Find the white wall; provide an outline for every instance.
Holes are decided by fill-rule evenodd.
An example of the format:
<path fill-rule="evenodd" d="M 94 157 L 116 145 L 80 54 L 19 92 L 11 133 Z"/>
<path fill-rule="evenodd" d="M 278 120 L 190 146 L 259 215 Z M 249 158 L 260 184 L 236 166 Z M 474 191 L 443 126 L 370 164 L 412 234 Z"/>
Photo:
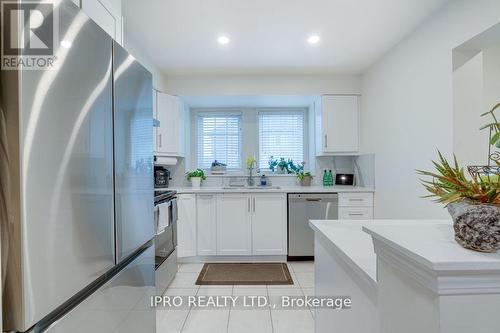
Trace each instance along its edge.
<path fill-rule="evenodd" d="M 307 95 L 336 94 L 359 94 L 361 91 L 361 76 L 353 75 L 324 76 L 318 75 L 233 75 L 220 76 L 212 75 L 210 76 L 167 76 L 166 81 L 169 93 L 177 95 Z"/>
<path fill-rule="evenodd" d="M 158 90 L 164 92 L 168 92 L 168 90 L 166 82 L 166 78 L 163 72 L 157 66 L 152 63 L 144 50 L 136 44 L 136 42 L 127 38 L 127 33 L 125 29 L 124 36 L 124 45 L 125 49 L 135 57 L 144 66 L 152 73 L 153 77 L 153 87 Z"/>
<path fill-rule="evenodd" d="M 461 163 L 468 165 L 481 165 L 487 163 L 488 139 L 489 131 L 479 131 L 480 126 L 485 123 L 486 119 L 479 116 L 485 112 L 484 105 L 483 64 L 483 53 L 479 53 L 454 71 L 453 78 L 454 102 L 454 152 Z"/>
<path fill-rule="evenodd" d="M 437 148 L 450 155 L 453 149 L 453 80 L 452 49 L 500 21 L 500 0 L 458 0 L 451 2 L 417 30 L 393 49 L 363 75 L 362 86 L 363 101 L 362 120 L 362 151 L 376 153 L 376 181 L 377 187 L 375 213 L 376 218 L 448 218 L 449 216 L 441 206 L 419 197 L 426 193 L 419 183 L 414 168 L 431 169 L 430 159 L 435 159 Z"/>

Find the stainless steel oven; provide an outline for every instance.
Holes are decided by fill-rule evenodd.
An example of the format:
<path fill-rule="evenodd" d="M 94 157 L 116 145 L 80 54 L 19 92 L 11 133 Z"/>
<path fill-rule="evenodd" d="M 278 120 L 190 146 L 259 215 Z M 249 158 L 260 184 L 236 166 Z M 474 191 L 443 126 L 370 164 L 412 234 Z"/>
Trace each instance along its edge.
<path fill-rule="evenodd" d="M 158 294 L 162 294 L 176 275 L 177 271 L 177 256 L 176 252 L 177 242 L 177 199 L 175 191 L 159 190 L 155 190 L 155 205 L 154 209 L 155 229 L 155 257 L 156 279 L 156 288 Z"/>

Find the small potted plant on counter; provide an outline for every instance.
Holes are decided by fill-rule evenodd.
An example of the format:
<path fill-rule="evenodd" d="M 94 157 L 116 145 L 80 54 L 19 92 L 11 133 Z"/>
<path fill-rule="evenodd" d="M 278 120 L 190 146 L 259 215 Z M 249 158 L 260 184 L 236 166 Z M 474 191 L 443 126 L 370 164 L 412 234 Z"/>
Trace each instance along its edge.
<path fill-rule="evenodd" d="M 455 239 L 462 247 L 479 252 L 496 252 L 500 247 L 500 164 L 498 151 L 491 152 L 492 147 L 500 148 L 500 124 L 493 113 L 500 105 L 499 104 L 483 115 L 491 114 L 495 122 L 483 127 L 490 129 L 489 156 L 489 166 L 468 166 L 469 177 L 454 157 L 453 163 L 449 163 L 447 159 L 439 152 L 439 160 L 433 163 L 437 172 L 432 172 L 417 170 L 420 175 L 432 177 L 432 180 L 422 180 L 423 185 L 431 193 L 428 197 L 435 197 L 437 202 L 445 204 L 454 222 Z"/>
<path fill-rule="evenodd" d="M 190 171 L 186 173 L 186 176 L 187 180 L 191 182 L 193 188 L 200 188 L 202 180 L 204 180 L 207 178 L 206 177 L 203 170 L 201 169 L 195 169 L 197 170 Z"/>
<path fill-rule="evenodd" d="M 299 181 L 301 186 L 311 186 L 311 184 L 313 177 L 310 172 L 307 172 L 301 171 L 297 173 L 297 178 Z"/>

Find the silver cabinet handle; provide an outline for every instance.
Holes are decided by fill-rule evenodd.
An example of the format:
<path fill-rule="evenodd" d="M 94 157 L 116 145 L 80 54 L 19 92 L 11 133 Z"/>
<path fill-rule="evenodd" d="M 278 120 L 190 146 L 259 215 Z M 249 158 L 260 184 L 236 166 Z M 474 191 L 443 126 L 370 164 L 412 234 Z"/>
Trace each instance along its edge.
<path fill-rule="evenodd" d="M 158 135 L 159 141 L 159 147 L 162 147 L 162 135 L 160 134 Z"/>
<path fill-rule="evenodd" d="M 350 198 L 349 201 L 364 201 L 364 199 L 360 198 Z"/>
<path fill-rule="evenodd" d="M 200 193 L 199 198 L 204 199 L 212 199 L 213 197 L 213 195 L 201 195 Z"/>
<path fill-rule="evenodd" d="M 252 211 L 251 210 L 250 205 L 250 198 L 248 198 L 248 212 Z"/>
<path fill-rule="evenodd" d="M 324 148 L 328 148 L 328 143 L 327 138 L 328 140 L 327 134 L 325 134 L 324 137 Z"/>
<path fill-rule="evenodd" d="M 349 213 L 349 216 L 364 216 L 364 214 L 360 213 Z"/>
<path fill-rule="evenodd" d="M 255 212 L 256 208 L 255 209 L 256 203 L 255 196 L 253 199 L 253 212 Z"/>

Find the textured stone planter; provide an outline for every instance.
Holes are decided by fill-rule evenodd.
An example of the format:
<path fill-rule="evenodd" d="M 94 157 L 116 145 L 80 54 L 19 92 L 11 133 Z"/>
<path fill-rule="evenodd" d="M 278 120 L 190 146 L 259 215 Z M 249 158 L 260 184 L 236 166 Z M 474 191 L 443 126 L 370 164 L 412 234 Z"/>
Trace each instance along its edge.
<path fill-rule="evenodd" d="M 311 186 L 312 181 L 312 177 L 310 176 L 306 176 L 301 180 L 300 181 L 300 185 L 303 186 Z"/>
<path fill-rule="evenodd" d="M 452 217 L 454 222 L 455 238 L 458 243 L 463 247 L 472 250 L 482 252 L 496 252 L 500 247 L 500 209 L 499 205 L 479 204 L 475 203 L 469 200 L 465 200 L 448 205 L 448 210 Z"/>

